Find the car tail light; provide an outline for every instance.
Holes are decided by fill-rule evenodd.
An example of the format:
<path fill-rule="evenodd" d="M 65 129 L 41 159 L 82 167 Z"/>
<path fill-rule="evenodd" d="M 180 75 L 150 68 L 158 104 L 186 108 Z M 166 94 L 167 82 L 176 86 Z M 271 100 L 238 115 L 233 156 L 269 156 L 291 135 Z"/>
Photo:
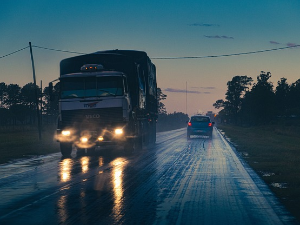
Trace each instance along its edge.
<path fill-rule="evenodd" d="M 192 126 L 192 123 L 190 122 L 188 122 L 188 126 Z"/>
<path fill-rule="evenodd" d="M 212 123 L 209 123 L 208 126 L 211 127 L 212 125 Z"/>

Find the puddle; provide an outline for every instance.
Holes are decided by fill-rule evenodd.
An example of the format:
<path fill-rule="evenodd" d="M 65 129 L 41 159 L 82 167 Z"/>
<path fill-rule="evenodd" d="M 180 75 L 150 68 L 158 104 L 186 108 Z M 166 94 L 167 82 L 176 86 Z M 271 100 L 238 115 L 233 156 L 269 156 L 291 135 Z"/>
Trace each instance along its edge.
<path fill-rule="evenodd" d="M 282 189 L 287 188 L 288 184 L 286 183 L 277 183 L 273 182 L 272 184 L 271 182 L 271 186 L 275 187 L 276 188 L 281 188 Z"/>
<path fill-rule="evenodd" d="M 240 155 L 245 158 L 248 158 L 249 157 L 249 153 L 247 152 L 240 152 Z"/>
<path fill-rule="evenodd" d="M 264 177 L 268 177 L 273 176 L 276 174 L 272 172 L 259 171 L 259 173 Z"/>

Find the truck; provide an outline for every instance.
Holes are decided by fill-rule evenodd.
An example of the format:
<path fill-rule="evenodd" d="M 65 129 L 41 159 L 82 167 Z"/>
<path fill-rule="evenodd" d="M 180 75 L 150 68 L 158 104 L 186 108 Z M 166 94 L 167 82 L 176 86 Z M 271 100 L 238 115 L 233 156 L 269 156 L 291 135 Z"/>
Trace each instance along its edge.
<path fill-rule="evenodd" d="M 146 52 L 133 50 L 107 50 L 63 59 L 60 63 L 60 75 L 59 80 L 60 84 L 59 109 L 56 138 L 60 143 L 60 149 L 63 156 L 67 157 L 71 154 L 73 147 L 77 147 L 77 154 L 80 150 L 85 153 L 93 153 L 95 149 L 104 146 L 121 146 L 127 154 L 137 151 L 145 146 L 155 143 L 156 139 L 156 123 L 158 114 L 157 93 L 156 68 L 150 59 Z"/>

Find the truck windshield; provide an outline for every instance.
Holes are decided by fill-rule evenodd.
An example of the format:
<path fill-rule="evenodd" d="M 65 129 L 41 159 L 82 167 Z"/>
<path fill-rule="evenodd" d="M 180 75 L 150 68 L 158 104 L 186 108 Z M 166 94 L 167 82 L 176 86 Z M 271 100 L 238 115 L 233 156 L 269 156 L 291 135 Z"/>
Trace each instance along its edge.
<path fill-rule="evenodd" d="M 102 77 L 84 77 L 86 78 L 81 77 L 65 78 L 61 79 L 61 99 L 72 98 L 98 97 L 117 96 L 122 96 L 124 93 L 123 77 L 119 76 L 104 76 Z"/>

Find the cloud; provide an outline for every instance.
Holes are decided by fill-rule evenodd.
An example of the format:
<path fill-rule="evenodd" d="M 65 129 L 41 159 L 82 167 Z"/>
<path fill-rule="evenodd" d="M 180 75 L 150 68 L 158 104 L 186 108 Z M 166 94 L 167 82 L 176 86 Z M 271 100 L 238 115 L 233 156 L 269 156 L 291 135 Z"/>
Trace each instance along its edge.
<path fill-rule="evenodd" d="M 289 42 L 289 43 L 286 44 L 287 47 L 299 47 L 299 45 L 298 44 Z M 275 41 L 270 41 L 269 43 L 278 45 L 276 44 L 282 44 L 280 43 Z"/>
<path fill-rule="evenodd" d="M 191 87 L 189 88 L 202 89 L 215 89 L 215 87 Z"/>
<path fill-rule="evenodd" d="M 231 37 L 223 35 L 224 36 L 215 35 L 213 36 L 205 35 L 203 36 L 207 38 L 220 39 L 233 39 L 235 38 Z"/>
<path fill-rule="evenodd" d="M 295 43 L 287 43 L 286 45 L 289 47 L 298 47 L 300 46 Z"/>
<path fill-rule="evenodd" d="M 194 26 L 209 27 L 220 27 L 220 25 L 219 24 L 215 24 L 201 23 L 192 23 L 194 24 L 189 24 L 189 26 Z"/>
<path fill-rule="evenodd" d="M 163 90 L 166 92 L 180 93 L 184 93 L 188 92 L 186 93 L 199 94 L 210 94 L 210 92 L 206 92 L 194 91 L 187 90 L 187 91 L 184 89 L 183 89 L 167 88 Z"/>
<path fill-rule="evenodd" d="M 268 43 L 275 44 L 280 44 L 280 43 L 275 41 L 271 41 Z"/>

